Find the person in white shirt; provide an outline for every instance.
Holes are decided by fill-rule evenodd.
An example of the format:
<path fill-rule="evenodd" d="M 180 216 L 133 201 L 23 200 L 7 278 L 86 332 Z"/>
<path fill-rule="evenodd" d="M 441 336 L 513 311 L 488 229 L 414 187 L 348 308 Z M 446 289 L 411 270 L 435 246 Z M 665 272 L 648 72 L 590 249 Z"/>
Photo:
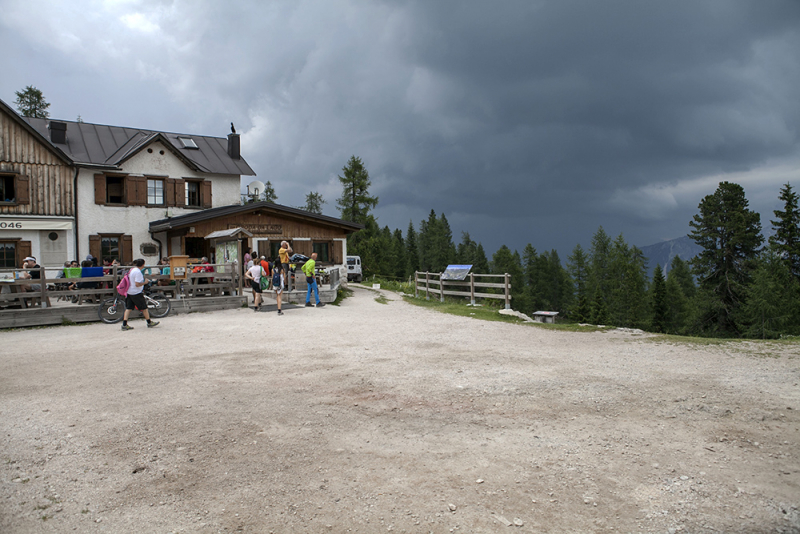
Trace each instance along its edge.
<path fill-rule="evenodd" d="M 138 309 L 146 319 L 148 328 L 157 326 L 160 322 L 151 320 L 145 299 L 143 293 L 144 286 L 146 282 L 142 273 L 141 268 L 146 262 L 142 259 L 136 259 L 133 263 L 134 267 L 128 273 L 130 284 L 126 298 L 126 308 L 124 313 L 122 331 L 132 330 L 134 328 L 128 325 L 128 321 L 130 313 L 134 308 Z"/>
<path fill-rule="evenodd" d="M 250 283 L 254 297 L 254 311 L 260 311 L 262 299 L 261 278 L 267 275 L 260 263 L 255 263 L 245 272 L 245 277 Z"/>

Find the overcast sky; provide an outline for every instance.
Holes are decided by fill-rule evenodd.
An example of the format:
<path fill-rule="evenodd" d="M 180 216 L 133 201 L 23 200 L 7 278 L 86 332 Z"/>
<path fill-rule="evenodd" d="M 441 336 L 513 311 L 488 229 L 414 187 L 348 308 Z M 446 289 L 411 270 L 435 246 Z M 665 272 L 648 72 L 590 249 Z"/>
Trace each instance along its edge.
<path fill-rule="evenodd" d="M 225 136 L 232 120 L 242 135 L 243 155 L 263 182 L 272 181 L 282 205 L 301 206 L 308 191 L 319 191 L 327 201 L 323 212 L 338 217 L 335 202 L 341 191 L 337 176 L 351 155 L 362 157 L 371 176 L 380 224 L 405 231 L 411 219 L 417 225 L 433 209 L 448 216 L 456 242 L 466 230 L 492 254 L 502 243 L 520 250 L 530 241 L 538 250 L 557 248 L 563 257 L 578 243 L 587 245 L 599 225 L 641 247 L 686 234 L 699 202 L 723 180 L 740 183 L 767 229 L 782 184 L 800 185 L 800 0 L 677 0 L 365 1 L 306 1 L 130 0 L 82 1 L 0 0 L 0 98 L 13 106 L 15 91 L 32 84 L 44 92 L 54 118 L 186 133 Z"/>

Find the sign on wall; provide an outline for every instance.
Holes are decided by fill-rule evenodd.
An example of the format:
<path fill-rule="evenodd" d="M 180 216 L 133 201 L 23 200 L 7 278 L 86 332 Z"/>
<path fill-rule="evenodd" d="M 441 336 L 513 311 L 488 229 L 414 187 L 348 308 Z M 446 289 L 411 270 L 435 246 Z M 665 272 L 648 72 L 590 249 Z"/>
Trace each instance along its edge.
<path fill-rule="evenodd" d="M 279 235 L 283 233 L 282 226 L 281 224 L 228 224 L 228 229 L 241 228 L 253 234 L 277 234 Z"/>
<path fill-rule="evenodd" d="M 15 217 L 0 218 L 0 230 L 73 230 L 73 221 L 64 219 L 34 219 Z"/>

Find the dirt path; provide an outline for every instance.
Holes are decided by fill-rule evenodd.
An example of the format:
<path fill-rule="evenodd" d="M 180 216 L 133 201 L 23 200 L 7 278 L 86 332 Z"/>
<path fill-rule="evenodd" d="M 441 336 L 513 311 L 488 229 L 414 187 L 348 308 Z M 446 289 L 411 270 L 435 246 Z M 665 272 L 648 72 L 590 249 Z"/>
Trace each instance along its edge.
<path fill-rule="evenodd" d="M 451 532 L 800 532 L 800 346 L 742 343 L 714 346 L 663 343 L 630 332 L 572 333 L 448 316 L 407 304 L 388 292 L 389 304 L 377 303 L 372 292 L 359 288 L 341 307 L 288 309 L 284 317 L 243 309 L 165 318 L 156 330 L 137 320 L 131 333 L 103 324 L 0 332 L 0 532 Z"/>

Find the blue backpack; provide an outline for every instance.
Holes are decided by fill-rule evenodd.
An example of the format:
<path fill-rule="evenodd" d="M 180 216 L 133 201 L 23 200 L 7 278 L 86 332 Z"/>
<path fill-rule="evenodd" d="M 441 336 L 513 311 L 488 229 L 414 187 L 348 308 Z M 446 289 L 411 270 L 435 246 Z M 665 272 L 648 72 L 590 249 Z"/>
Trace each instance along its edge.
<path fill-rule="evenodd" d="M 272 280 L 273 288 L 279 288 L 281 285 L 281 277 L 280 272 L 278 269 L 274 269 Z"/>

